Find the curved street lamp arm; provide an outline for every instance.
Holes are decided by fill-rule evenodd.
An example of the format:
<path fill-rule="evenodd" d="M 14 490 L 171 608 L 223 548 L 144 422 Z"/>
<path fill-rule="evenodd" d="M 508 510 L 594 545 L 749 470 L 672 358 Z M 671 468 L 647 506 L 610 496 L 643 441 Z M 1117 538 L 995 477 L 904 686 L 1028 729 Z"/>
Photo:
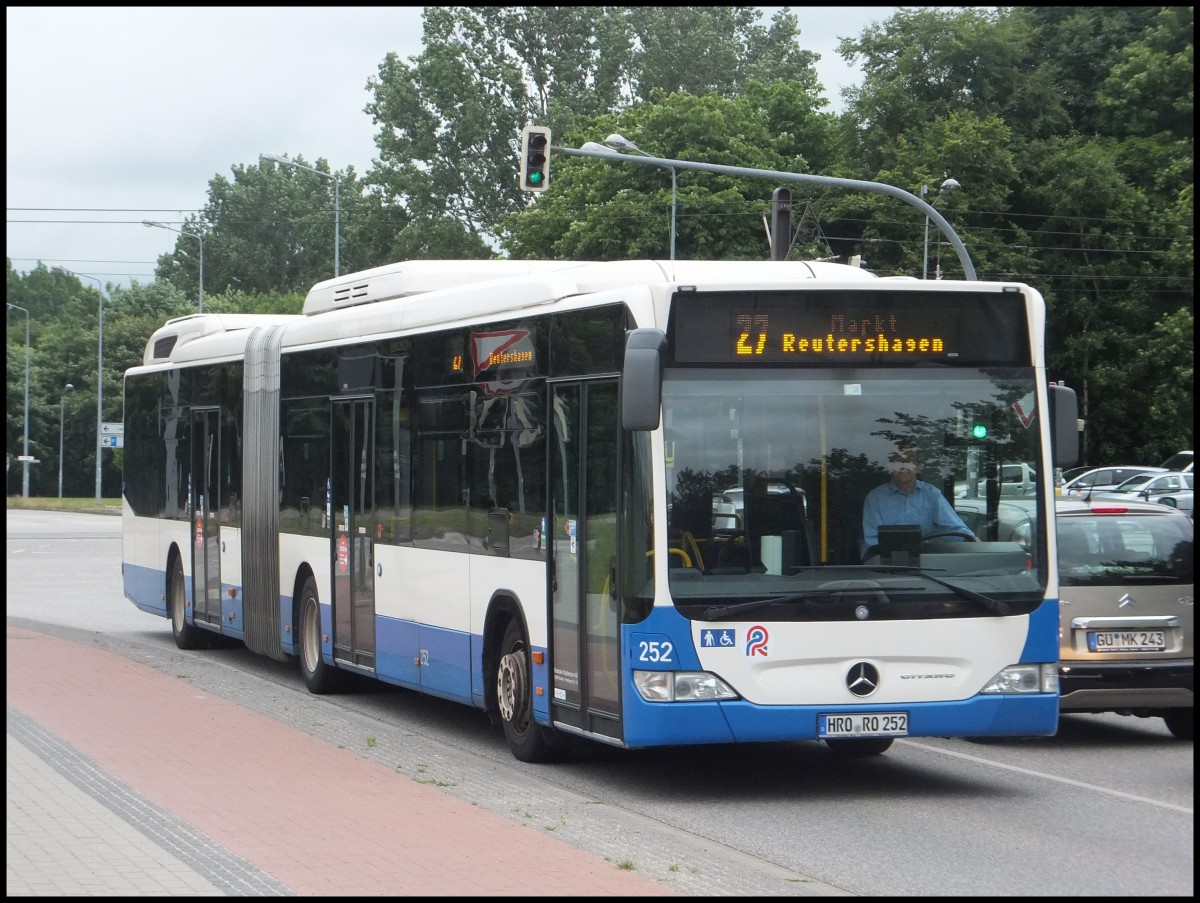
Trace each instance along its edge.
<path fill-rule="evenodd" d="M 968 280 L 978 280 L 965 246 L 947 220 L 930 204 L 909 192 L 886 184 L 869 181 L 784 172 L 662 158 L 625 155 L 593 144 L 579 149 L 554 146 L 551 150 L 569 156 L 579 156 L 652 165 L 665 165 L 691 170 L 805 183 L 887 194 L 921 210 L 940 230 L 954 248 Z"/>

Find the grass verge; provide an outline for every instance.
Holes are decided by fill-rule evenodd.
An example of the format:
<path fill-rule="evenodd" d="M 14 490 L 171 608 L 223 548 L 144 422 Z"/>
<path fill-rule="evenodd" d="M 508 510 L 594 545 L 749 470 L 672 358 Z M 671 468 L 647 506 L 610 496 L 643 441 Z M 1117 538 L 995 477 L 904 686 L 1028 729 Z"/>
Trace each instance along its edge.
<path fill-rule="evenodd" d="M 6 509 L 50 510 L 69 511 L 89 513 L 120 514 L 122 509 L 120 499 L 103 499 L 98 506 L 93 498 L 75 498 L 35 497 L 25 498 L 18 496 L 9 496 L 7 501 Z"/>

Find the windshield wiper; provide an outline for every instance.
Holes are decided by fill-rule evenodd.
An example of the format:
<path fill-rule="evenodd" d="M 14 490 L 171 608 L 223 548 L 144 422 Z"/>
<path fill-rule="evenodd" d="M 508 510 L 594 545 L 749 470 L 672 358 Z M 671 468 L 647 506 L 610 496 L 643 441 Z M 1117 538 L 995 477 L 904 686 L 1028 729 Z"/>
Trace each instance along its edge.
<path fill-rule="evenodd" d="M 809 590 L 780 596 L 766 597 L 731 605 L 713 605 L 704 610 L 701 616 L 703 620 L 718 620 L 738 614 L 753 611 L 774 604 L 781 604 L 806 599 L 814 596 L 829 595 L 825 590 Z"/>
<path fill-rule="evenodd" d="M 962 598 L 975 602 L 984 608 L 1001 615 L 1006 615 L 1011 612 L 1011 608 L 1008 604 L 965 588 L 953 584 L 934 576 L 921 567 L 885 565 L 876 566 L 872 565 L 870 569 L 888 573 L 907 574 L 920 577 L 950 590 Z"/>
<path fill-rule="evenodd" d="M 822 596 L 833 597 L 870 592 L 886 596 L 884 588 L 845 587 L 831 588 L 827 585 L 821 588 L 782 596 L 766 597 L 728 606 L 712 605 L 701 614 L 703 620 L 718 620 L 759 609 L 772 604 L 784 603 Z M 934 576 L 921 567 L 890 565 L 842 565 L 839 570 L 855 570 L 917 576 L 950 590 L 959 596 L 999 615 L 1008 615 L 1012 610 L 1007 603 L 953 584 Z M 827 566 L 810 566 L 796 569 L 803 571 L 825 570 Z M 838 581 L 849 583 L 856 581 Z M 895 591 L 901 588 L 891 587 Z"/>
<path fill-rule="evenodd" d="M 869 593 L 886 597 L 882 587 L 877 585 L 869 587 L 840 586 L 836 587 L 825 586 L 815 589 L 779 596 L 766 597 L 732 605 L 712 605 L 701 614 L 702 620 L 721 620 L 735 615 L 750 612 L 774 604 L 780 604 L 827 596 L 832 603 L 844 595 Z M 868 581 L 838 581 L 846 583 L 860 583 Z"/>

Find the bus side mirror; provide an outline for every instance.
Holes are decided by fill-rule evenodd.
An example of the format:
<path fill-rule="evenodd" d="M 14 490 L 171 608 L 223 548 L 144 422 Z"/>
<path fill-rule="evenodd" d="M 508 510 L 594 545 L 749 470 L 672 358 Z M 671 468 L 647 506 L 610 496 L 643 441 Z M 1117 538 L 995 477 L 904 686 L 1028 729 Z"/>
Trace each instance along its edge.
<path fill-rule="evenodd" d="M 623 369 L 621 392 L 621 415 L 623 428 L 632 431 L 648 431 L 658 428 L 661 415 L 661 394 L 663 359 L 667 343 L 665 334 L 659 330 L 651 328 L 639 328 L 627 332 Z"/>
<path fill-rule="evenodd" d="M 1077 397 L 1073 389 L 1062 385 L 1048 385 L 1048 393 L 1053 464 L 1059 467 L 1069 467 L 1079 462 L 1079 438 L 1078 405 Z"/>

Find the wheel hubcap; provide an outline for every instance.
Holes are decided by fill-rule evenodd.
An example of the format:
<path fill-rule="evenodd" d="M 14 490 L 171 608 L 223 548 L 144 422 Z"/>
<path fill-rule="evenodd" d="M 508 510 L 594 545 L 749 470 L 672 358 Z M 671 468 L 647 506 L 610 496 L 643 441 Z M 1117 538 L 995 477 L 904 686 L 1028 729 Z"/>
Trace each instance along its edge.
<path fill-rule="evenodd" d="M 318 630 L 316 610 L 316 606 L 311 603 L 305 606 L 303 621 L 304 634 L 302 640 L 302 649 L 304 657 L 304 666 L 309 673 L 315 670 L 316 663 L 319 659 L 318 644 Z"/>
<path fill-rule="evenodd" d="M 501 658 L 498 671 L 498 705 L 502 717 L 506 722 L 513 723 L 518 721 L 526 706 L 528 678 L 523 650 L 518 649 L 508 653 Z"/>
<path fill-rule="evenodd" d="M 185 611 L 184 613 L 185 601 L 182 581 L 177 578 L 172 581 L 172 588 L 171 607 L 173 624 L 177 631 L 184 625 Z"/>

